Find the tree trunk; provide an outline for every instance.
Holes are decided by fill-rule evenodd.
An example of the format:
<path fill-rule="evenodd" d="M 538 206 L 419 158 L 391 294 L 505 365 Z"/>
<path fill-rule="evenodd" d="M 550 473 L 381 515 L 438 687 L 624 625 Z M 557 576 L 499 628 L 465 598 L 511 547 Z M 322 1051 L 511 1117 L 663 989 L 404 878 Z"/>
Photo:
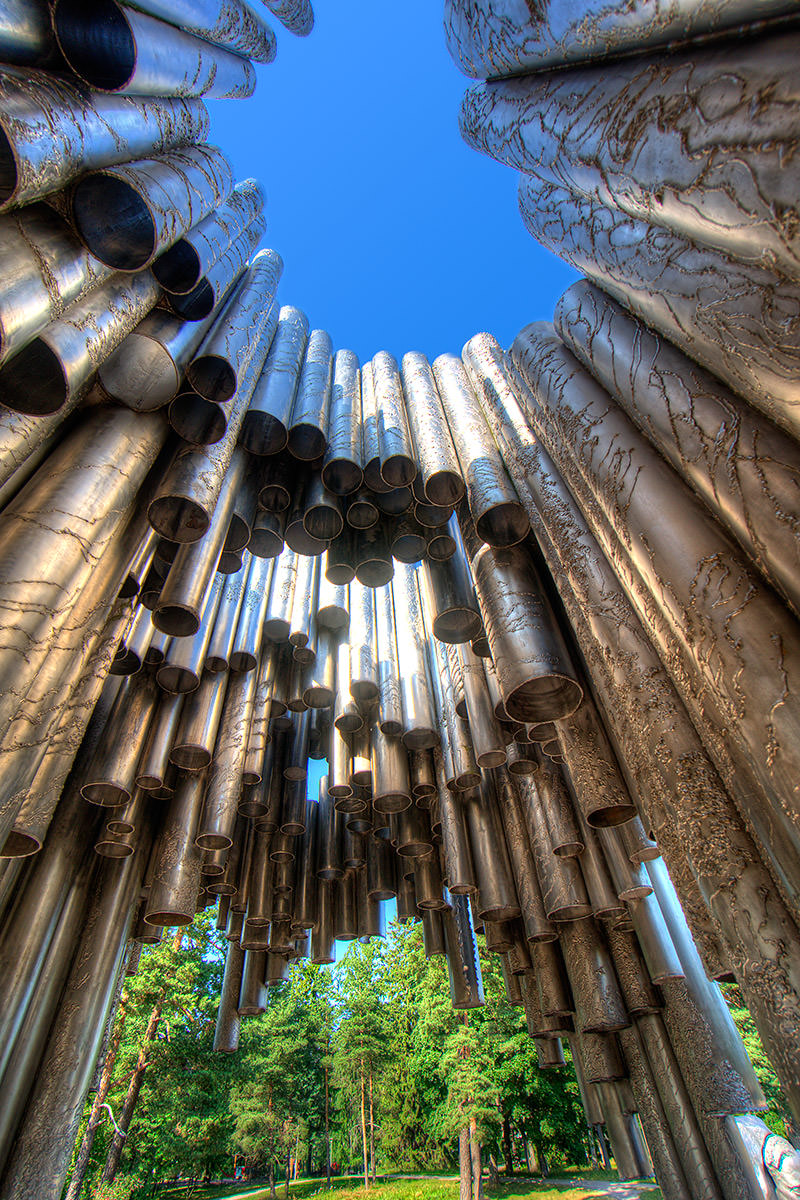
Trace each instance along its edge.
<path fill-rule="evenodd" d="M 540 1166 L 541 1174 L 546 1178 L 549 1174 L 549 1168 L 546 1156 L 540 1142 L 535 1142 L 537 1156 Z"/>
<path fill-rule="evenodd" d="M 370 1135 L 370 1175 L 373 1182 L 376 1180 L 375 1163 L 374 1113 L 373 1079 L 371 1066 L 369 1074 L 369 1113 Z"/>
<path fill-rule="evenodd" d="M 481 1147 L 478 1139 L 476 1118 L 472 1116 L 469 1123 L 472 1170 L 472 1200 L 483 1200 L 482 1164 L 481 1159 Z"/>
<path fill-rule="evenodd" d="M 271 1197 L 276 1198 L 275 1168 L 274 1157 L 270 1163 L 270 1170 L 269 1174 L 270 1186 L 270 1191 Z"/>
<path fill-rule="evenodd" d="M 165 980 L 150 1016 L 139 1052 L 136 1066 L 130 1080 L 128 1090 L 118 1124 L 120 1132 L 115 1134 L 109 1149 L 100 1182 L 113 1182 L 119 1166 L 122 1153 L 135 1109 L 141 1090 L 147 1065 L 148 1050 L 157 1030 L 160 1021 L 169 981 Z M 183 930 L 178 930 L 173 940 L 173 951 L 179 952 L 183 938 Z"/>
<path fill-rule="evenodd" d="M 366 1116 L 364 1061 L 362 1057 L 360 1065 L 361 1105 L 361 1122 L 364 1182 L 365 1190 L 369 1190 L 368 1157 Z"/>
<path fill-rule="evenodd" d="M 285 1196 L 286 1200 L 289 1200 L 291 1171 L 291 1148 L 287 1145 L 286 1156 L 286 1166 L 285 1189 Z"/>
<path fill-rule="evenodd" d="M 94 1101 L 92 1105 L 84 1134 L 73 1168 L 65 1200 L 77 1200 L 83 1187 L 95 1136 L 102 1114 L 102 1107 L 106 1100 L 123 1032 L 128 998 L 127 992 L 123 991 L 115 1026 L 104 1061 Z"/>
<path fill-rule="evenodd" d="M 472 1175 L 470 1151 L 470 1138 L 469 1127 L 465 1126 L 459 1133 L 459 1171 L 460 1177 L 459 1200 L 472 1200 Z"/>
<path fill-rule="evenodd" d="M 329 1191 L 331 1185 L 331 1169 L 330 1146 L 329 1107 L 329 1070 L 326 1064 L 324 1071 L 325 1097 L 325 1122 L 326 1186 Z"/>
<path fill-rule="evenodd" d="M 505 1174 L 512 1177 L 514 1173 L 512 1135 L 511 1134 L 511 1125 L 508 1117 L 504 1115 L 502 1125 L 502 1139 L 505 1163 Z"/>

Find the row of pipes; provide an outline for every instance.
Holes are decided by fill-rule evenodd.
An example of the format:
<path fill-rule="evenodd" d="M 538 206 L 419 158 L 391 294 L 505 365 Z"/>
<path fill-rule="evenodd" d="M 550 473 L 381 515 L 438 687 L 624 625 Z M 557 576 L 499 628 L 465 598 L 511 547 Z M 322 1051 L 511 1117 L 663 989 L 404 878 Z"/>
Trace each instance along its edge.
<path fill-rule="evenodd" d="M 796 893 L 797 443 L 771 384 L 769 409 L 720 370 L 665 329 L 583 255 L 586 276 L 559 301 L 555 323 L 526 326 L 509 353 L 480 333 L 457 355 L 358 358 L 277 298 L 282 259 L 262 250 L 264 193 L 254 179 L 236 184 L 224 154 L 207 144 L 208 114 L 200 98 L 247 93 L 250 63 L 272 55 L 249 4 L 221 37 L 215 0 L 185 10 L 180 0 L 89 6 L 58 0 L 44 22 L 45 5 L 0 6 L 0 253 L 0 613 L 0 756 L 1 1162 L 0 1196 L 59 1197 L 83 1107 L 123 978 L 143 946 L 213 904 L 229 944 L 214 1048 L 235 1050 L 241 1018 L 261 1011 L 295 959 L 333 962 L 335 941 L 382 936 L 391 898 L 401 921 L 422 920 L 426 954 L 445 954 L 456 1008 L 483 1003 L 475 930 L 501 959 L 510 1003 L 523 1007 L 543 1068 L 563 1067 L 566 1039 L 590 1126 L 605 1126 L 623 1177 L 655 1173 L 668 1200 L 750 1200 L 791 1184 L 794 1151 L 753 1116 L 766 1102 L 715 980 L 737 980 L 796 1116 L 800 1117 L 798 933 Z M 467 96 L 461 122 L 470 140 L 522 170 L 529 220 L 573 219 L 559 192 L 570 169 L 593 213 L 633 190 L 607 173 L 592 195 L 589 139 L 568 126 L 600 109 L 615 80 L 648 79 L 678 58 L 555 72 L 528 47 L 521 77 L 478 85 Z M 504 75 L 498 48 L 520 50 L 501 4 L 448 4 L 447 27 L 476 74 Z M 711 133 L 746 99 L 718 95 L 702 65 L 720 49 L 692 49 Z M 305 4 L 275 0 L 268 6 L 297 33 L 311 28 Z M 770 70 L 770 41 L 725 48 Z M 309 759 L 328 762 L 317 793 L 308 794 Z M 724 153 L 714 146 L 709 179 L 725 181 Z M 663 154 L 670 115 L 653 120 Z M 696 219 L 720 227 L 708 204 Z M 605 128 L 621 129 L 621 101 Z M 773 89 L 762 106 L 789 104 Z"/>

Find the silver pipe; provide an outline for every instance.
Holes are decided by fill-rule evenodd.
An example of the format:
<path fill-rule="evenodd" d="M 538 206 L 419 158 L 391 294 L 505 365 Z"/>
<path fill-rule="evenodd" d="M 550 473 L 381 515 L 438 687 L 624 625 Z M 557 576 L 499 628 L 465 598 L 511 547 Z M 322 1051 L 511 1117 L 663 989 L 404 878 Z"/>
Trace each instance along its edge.
<path fill-rule="evenodd" d="M 465 493 L 465 486 L 455 448 L 430 365 L 424 355 L 417 353 L 407 353 L 402 360 L 401 373 L 406 402 L 406 411 L 412 434 L 416 459 L 419 464 L 424 499 L 431 505 L 451 507 L 459 503 Z"/>
<path fill-rule="evenodd" d="M 241 56 L 262 63 L 274 61 L 277 46 L 275 36 L 268 24 L 255 12 L 239 0 L 136 0 L 136 9 L 195 35 L 215 46 L 220 46 Z"/>
<path fill-rule="evenodd" d="M 323 482 L 328 489 L 338 495 L 347 495 L 358 490 L 363 481 L 361 427 L 361 379 L 358 357 L 350 350 L 338 350 L 334 357 L 333 375 L 328 434 L 328 445 L 322 471 Z"/>
<path fill-rule="evenodd" d="M 223 205 L 198 222 L 161 255 L 153 265 L 154 275 L 163 288 L 172 295 L 186 295 L 195 288 L 233 243 L 251 224 L 262 216 L 266 200 L 264 190 L 256 179 L 248 178 L 236 184 Z"/>
<path fill-rule="evenodd" d="M 309 334 L 289 420 L 288 447 L 293 456 L 303 461 L 312 461 L 322 457 L 327 447 L 327 432 L 333 374 L 333 349 L 330 337 L 324 330 L 314 329 Z"/>
<path fill-rule="evenodd" d="M 254 92 L 256 79 L 254 69 L 249 60 L 113 0 L 101 0 L 91 11 L 79 0 L 57 0 L 53 17 L 59 47 L 70 66 L 86 85 L 99 91 L 150 96 L 201 96 L 209 98 L 246 97 Z"/>

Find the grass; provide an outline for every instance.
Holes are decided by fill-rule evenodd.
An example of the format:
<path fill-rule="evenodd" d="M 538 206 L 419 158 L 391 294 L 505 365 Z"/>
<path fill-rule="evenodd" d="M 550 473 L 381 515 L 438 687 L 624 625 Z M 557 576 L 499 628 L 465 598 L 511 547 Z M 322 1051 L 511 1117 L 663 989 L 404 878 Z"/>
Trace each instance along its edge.
<path fill-rule="evenodd" d="M 371 1187 L 368 1193 L 351 1178 L 332 1179 L 331 1193 L 339 1200 L 390 1200 L 458 1200 L 458 1182 L 454 1180 L 428 1179 L 422 1178 L 381 1182 Z M 574 1185 L 561 1185 L 525 1179 L 502 1181 L 495 1188 L 485 1185 L 486 1200 L 503 1200 L 507 1197 L 514 1197 L 518 1200 L 557 1200 L 566 1196 L 571 1200 L 602 1200 L 604 1194 L 593 1188 L 589 1182 L 580 1183 L 580 1173 L 570 1172 L 575 1178 Z M 308 1200 L 312 1197 L 325 1198 L 327 1188 L 318 1179 L 291 1184 L 290 1200 Z M 214 1191 L 213 1199 L 247 1192 L 247 1200 L 269 1200 L 269 1189 L 250 1190 L 243 1186 L 238 1192 L 234 1190 Z M 663 1200 L 660 1189 L 644 1184 L 641 1191 L 642 1200 Z M 616 1178 L 615 1174 L 596 1172 L 593 1177 Z M 283 1200 L 284 1187 L 280 1184 L 277 1191 L 278 1200 Z M 210 1194 L 206 1200 L 213 1200 Z"/>

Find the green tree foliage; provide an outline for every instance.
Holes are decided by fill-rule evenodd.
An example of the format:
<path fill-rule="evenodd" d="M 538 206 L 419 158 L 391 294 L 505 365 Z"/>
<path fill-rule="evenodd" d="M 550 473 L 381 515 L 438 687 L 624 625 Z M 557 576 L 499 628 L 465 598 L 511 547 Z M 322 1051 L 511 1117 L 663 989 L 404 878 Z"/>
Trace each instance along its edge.
<path fill-rule="evenodd" d="M 503 1129 L 522 1166 L 526 1141 L 560 1161 L 584 1161 L 585 1127 L 572 1071 L 541 1072 L 522 1010 L 508 1004 L 497 960 L 481 953 L 487 1005 L 463 1015 L 452 1010 L 446 965 L 443 958 L 425 959 L 420 925 L 392 925 L 386 940 L 352 944 L 334 968 L 295 964 L 289 982 L 271 990 L 266 1013 L 243 1020 L 240 1052 L 235 1055 L 213 1054 L 212 1041 L 226 944 L 208 913 L 183 932 L 178 949 L 172 935 L 143 952 L 138 973 L 127 981 L 126 1015 L 109 1101 L 118 1115 L 154 1004 L 167 983 L 162 1016 L 147 1055 L 148 1067 L 122 1158 L 120 1176 L 109 1196 L 145 1195 L 150 1182 L 180 1175 L 199 1178 L 231 1176 L 235 1159 L 256 1175 L 284 1179 L 287 1172 L 325 1174 L 327 1147 L 337 1170 L 362 1172 L 366 1134 L 368 1166 L 377 1172 L 452 1169 L 458 1160 L 458 1132 L 473 1117 L 486 1152 L 503 1158 Z M 113 1130 L 105 1119 L 95 1141 L 85 1195 L 101 1200 L 107 1194 L 96 1187 Z M 328 1092 L 328 1138 L 325 1118 L 326 1076 Z"/>

